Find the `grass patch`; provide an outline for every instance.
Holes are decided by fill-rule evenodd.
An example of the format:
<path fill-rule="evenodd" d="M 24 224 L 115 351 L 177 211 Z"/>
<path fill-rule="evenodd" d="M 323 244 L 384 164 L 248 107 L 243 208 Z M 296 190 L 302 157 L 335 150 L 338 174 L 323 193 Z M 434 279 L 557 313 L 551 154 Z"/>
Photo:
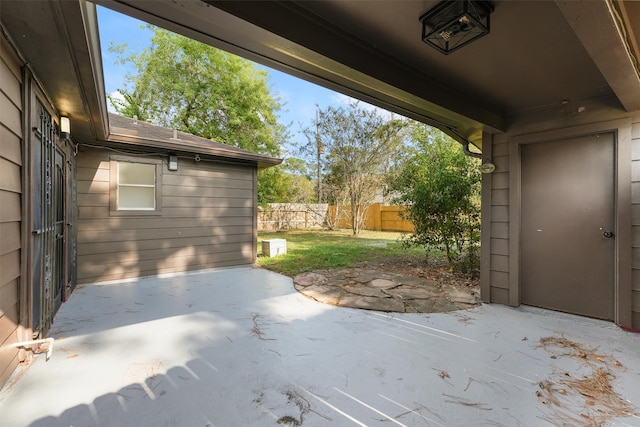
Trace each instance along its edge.
<path fill-rule="evenodd" d="M 404 249 L 399 239 L 403 233 L 395 232 L 383 232 L 363 230 L 358 237 L 353 237 L 350 230 L 337 230 L 333 231 L 319 230 L 293 230 L 280 232 L 259 233 L 258 240 L 258 255 L 257 264 L 262 267 L 292 277 L 301 273 L 314 270 L 352 267 L 361 262 L 375 259 L 381 257 L 414 255 L 424 257 L 424 252 L 420 249 Z M 287 239 L 287 254 L 271 258 L 262 256 L 262 241 L 277 238 Z"/>

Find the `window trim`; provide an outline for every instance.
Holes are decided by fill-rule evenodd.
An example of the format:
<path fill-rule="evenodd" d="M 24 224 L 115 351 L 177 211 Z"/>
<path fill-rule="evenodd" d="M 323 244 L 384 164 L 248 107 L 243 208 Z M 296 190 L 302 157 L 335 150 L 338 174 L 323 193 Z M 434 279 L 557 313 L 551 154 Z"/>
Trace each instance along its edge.
<path fill-rule="evenodd" d="M 110 158 L 110 174 L 109 181 L 110 195 L 109 199 L 110 209 L 110 216 L 127 216 L 131 217 L 140 216 L 158 216 L 162 214 L 162 179 L 163 163 L 162 159 L 152 158 L 117 155 L 112 155 Z M 155 209 L 118 209 L 118 164 L 124 162 L 131 163 L 150 164 L 155 165 Z"/>

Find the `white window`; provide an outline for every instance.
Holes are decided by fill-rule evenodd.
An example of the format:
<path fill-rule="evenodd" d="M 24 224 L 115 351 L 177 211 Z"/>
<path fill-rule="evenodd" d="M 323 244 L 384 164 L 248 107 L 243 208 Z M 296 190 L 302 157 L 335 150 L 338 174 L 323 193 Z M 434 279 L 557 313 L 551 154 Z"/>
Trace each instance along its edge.
<path fill-rule="evenodd" d="M 133 163 L 120 161 L 118 164 L 117 189 L 117 210 L 156 210 L 156 164 Z"/>
<path fill-rule="evenodd" d="M 163 164 L 161 159 L 116 155 L 112 155 L 110 159 L 110 216 L 145 216 L 162 215 L 162 174 Z"/>

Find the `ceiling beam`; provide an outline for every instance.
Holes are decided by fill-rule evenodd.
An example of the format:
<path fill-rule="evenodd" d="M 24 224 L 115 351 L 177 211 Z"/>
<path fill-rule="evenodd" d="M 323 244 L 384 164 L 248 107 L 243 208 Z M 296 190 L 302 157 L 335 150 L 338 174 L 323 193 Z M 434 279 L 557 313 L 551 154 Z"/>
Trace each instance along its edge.
<path fill-rule="evenodd" d="M 422 70 L 415 69 L 383 52 L 375 46 L 350 34 L 341 28 L 307 10 L 304 6 L 304 2 L 288 1 L 249 1 L 203 0 L 214 6 L 333 61 L 342 65 L 353 73 L 361 73 L 369 77 L 419 98 L 431 104 L 435 113 L 444 110 L 460 115 L 494 129 L 505 130 L 505 124 L 503 115 L 480 101 L 454 89 L 455 82 L 441 82 L 435 80 Z"/>
<path fill-rule="evenodd" d="M 284 72 L 439 128 L 463 143 L 470 142 L 480 148 L 482 131 L 505 131 L 506 121 L 502 114 L 463 93 L 430 78 L 426 72 L 412 68 L 386 55 L 374 47 L 345 33 L 326 20 L 321 19 L 294 2 L 215 2 L 193 1 L 178 2 L 135 0 L 92 0 L 99 4 Z"/>
<path fill-rule="evenodd" d="M 633 49 L 624 33 L 628 31 L 619 13 L 610 1 L 590 1 L 558 0 L 557 4 L 580 41 L 614 92 L 626 111 L 640 111 L 640 75 Z"/>

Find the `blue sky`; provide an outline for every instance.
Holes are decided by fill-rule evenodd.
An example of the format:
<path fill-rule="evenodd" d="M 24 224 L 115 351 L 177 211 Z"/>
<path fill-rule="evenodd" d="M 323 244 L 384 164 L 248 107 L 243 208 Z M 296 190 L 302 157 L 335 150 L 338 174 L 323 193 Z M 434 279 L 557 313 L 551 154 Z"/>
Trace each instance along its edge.
<path fill-rule="evenodd" d="M 280 115 L 280 123 L 287 125 L 291 123 L 290 129 L 292 143 L 305 144 L 307 139 L 300 133 L 301 125 L 305 127 L 311 126 L 315 118 L 316 104 L 323 108 L 329 105 L 345 104 L 349 102 L 350 98 L 346 96 L 275 70 L 263 67 L 269 71 L 269 83 L 272 91 L 285 105 Z M 150 44 L 151 32 L 143 28 L 143 22 L 102 7 L 98 6 L 98 14 L 102 47 L 102 56 L 106 91 L 108 95 L 124 87 L 124 77 L 127 72 L 132 72 L 133 68 L 117 64 L 117 55 L 107 50 L 112 42 L 118 45 L 126 43 L 130 49 L 141 50 Z"/>

